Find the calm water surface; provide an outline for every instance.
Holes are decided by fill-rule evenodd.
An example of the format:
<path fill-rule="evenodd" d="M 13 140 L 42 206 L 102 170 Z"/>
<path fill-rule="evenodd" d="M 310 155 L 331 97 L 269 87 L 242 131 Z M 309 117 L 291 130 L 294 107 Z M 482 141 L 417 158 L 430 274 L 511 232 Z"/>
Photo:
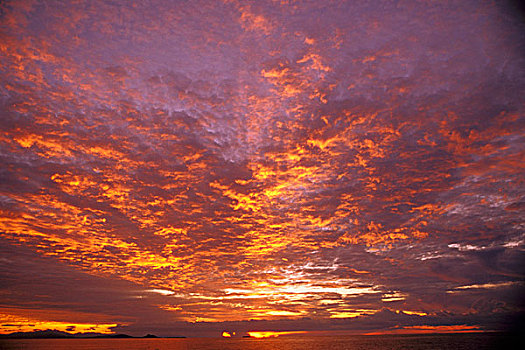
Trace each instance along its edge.
<path fill-rule="evenodd" d="M 367 350 L 378 349 L 383 350 L 420 349 L 424 350 L 437 349 L 454 350 L 515 349 L 525 349 L 519 342 L 524 340 L 520 337 L 497 334 L 455 334 L 449 335 L 374 336 L 323 336 L 315 337 L 311 336 L 258 339 L 237 338 L 233 339 L 199 338 L 172 339 L 56 339 L 0 340 L 0 349 L 4 350 L 60 350 L 73 349 L 86 350 L 90 349 L 97 350 L 123 349 L 134 350 L 242 350 L 315 350 L 319 349 L 326 350 Z"/>

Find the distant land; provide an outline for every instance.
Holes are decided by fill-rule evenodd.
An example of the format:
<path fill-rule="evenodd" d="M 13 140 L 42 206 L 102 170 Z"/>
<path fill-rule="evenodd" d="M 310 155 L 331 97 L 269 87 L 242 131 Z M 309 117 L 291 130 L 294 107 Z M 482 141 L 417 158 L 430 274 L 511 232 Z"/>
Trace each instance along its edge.
<path fill-rule="evenodd" d="M 52 339 L 71 338 L 75 339 L 84 338 L 82 339 L 91 338 L 160 338 L 157 336 L 152 334 L 148 334 L 142 337 L 136 337 L 125 334 L 113 334 L 91 333 L 70 333 L 62 331 L 54 330 L 46 330 L 42 331 L 22 332 L 16 332 L 8 334 L 0 334 L 0 339 Z M 172 338 L 186 338 L 183 336 L 177 336 L 175 337 L 169 337 Z"/>

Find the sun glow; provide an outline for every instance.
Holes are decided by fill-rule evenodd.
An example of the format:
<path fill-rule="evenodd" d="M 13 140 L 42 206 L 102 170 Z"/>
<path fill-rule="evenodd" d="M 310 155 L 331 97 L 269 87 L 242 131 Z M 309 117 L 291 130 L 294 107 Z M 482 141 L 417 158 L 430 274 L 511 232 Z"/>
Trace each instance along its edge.
<path fill-rule="evenodd" d="M 304 331 L 252 331 L 248 332 L 249 337 L 258 338 L 263 338 L 278 337 L 282 335 L 307 334 L 306 333 L 308 332 Z"/>
<path fill-rule="evenodd" d="M 49 330 L 54 330 L 73 333 L 84 333 L 91 332 L 105 334 L 110 334 L 115 333 L 110 329 L 118 326 L 116 324 L 110 324 L 106 323 L 102 324 L 92 323 L 77 323 L 58 321 L 37 319 L 29 317 L 7 314 L 0 314 L 0 334 L 7 334 L 15 332 L 27 332 Z"/>

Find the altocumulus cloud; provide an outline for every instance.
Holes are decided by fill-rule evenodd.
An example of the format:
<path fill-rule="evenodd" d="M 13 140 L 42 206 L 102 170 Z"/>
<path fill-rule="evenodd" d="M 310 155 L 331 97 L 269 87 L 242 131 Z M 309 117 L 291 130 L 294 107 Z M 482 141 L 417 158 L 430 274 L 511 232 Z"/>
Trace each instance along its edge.
<path fill-rule="evenodd" d="M 456 1 L 447 3 L 371 1 L 256 1 L 179 2 L 156 0 L 145 3 L 82 1 L 67 4 L 51 1 L 7 1 L 0 4 L 1 154 L 0 208 L 1 266 L 0 332 L 63 326 L 80 332 L 102 324 L 98 330 L 167 335 L 219 335 L 226 329 L 243 333 L 256 329 L 280 332 L 331 330 L 356 332 L 489 330 L 508 329 L 522 317 L 524 227 L 523 152 L 523 24 L 511 3 Z"/>

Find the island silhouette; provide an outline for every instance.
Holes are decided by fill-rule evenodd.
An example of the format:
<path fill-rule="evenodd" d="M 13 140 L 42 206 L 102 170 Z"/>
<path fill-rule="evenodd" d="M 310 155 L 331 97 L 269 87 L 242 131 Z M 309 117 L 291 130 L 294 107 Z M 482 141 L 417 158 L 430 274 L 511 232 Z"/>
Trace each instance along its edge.
<path fill-rule="evenodd" d="M 54 330 L 37 330 L 30 332 L 16 332 L 8 334 L 0 334 L 0 339 L 68 339 L 66 338 L 75 339 L 100 338 L 109 338 L 107 339 L 116 338 L 160 338 L 153 334 L 148 334 L 141 337 L 133 336 L 126 334 L 114 334 L 92 333 L 71 333 L 62 331 Z M 184 336 L 174 336 L 168 338 L 187 338 Z"/>

